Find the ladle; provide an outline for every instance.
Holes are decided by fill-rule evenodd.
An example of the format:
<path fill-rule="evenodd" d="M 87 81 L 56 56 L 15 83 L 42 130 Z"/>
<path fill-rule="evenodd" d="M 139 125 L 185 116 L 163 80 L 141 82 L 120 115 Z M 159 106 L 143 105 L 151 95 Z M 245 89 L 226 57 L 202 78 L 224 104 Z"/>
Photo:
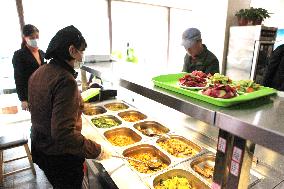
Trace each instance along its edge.
<path fill-rule="evenodd" d="M 152 137 L 153 136 L 157 136 L 166 138 L 170 138 L 170 136 L 169 135 L 164 133 L 165 134 L 159 134 L 155 132 L 149 127 L 150 128 L 146 128 L 145 131 L 146 135 Z"/>
<path fill-rule="evenodd" d="M 147 166 L 151 169 L 157 169 L 162 166 L 161 162 L 160 162 L 156 159 L 148 161 L 145 162 L 145 161 L 134 159 L 136 158 L 124 157 L 125 156 L 112 155 L 112 157 L 123 159 L 128 160 L 135 161 L 135 162 L 147 164 Z"/>

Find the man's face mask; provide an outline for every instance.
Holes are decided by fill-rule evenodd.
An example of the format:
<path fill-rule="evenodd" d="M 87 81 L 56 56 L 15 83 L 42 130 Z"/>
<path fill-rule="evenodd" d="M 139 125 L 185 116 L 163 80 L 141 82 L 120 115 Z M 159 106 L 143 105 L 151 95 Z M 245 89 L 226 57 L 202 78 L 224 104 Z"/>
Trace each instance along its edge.
<path fill-rule="evenodd" d="M 34 48 L 38 48 L 38 39 L 27 39 L 27 43 L 30 47 Z"/>

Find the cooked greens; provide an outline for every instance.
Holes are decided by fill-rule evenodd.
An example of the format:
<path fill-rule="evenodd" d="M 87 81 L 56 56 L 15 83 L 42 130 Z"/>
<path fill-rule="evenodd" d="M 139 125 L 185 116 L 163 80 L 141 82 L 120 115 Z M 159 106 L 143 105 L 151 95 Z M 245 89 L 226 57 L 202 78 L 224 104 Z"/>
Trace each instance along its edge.
<path fill-rule="evenodd" d="M 114 119 L 116 118 L 114 117 L 103 116 L 101 117 L 94 118 L 91 120 L 94 125 L 99 128 L 111 128 L 111 127 L 120 125 L 120 123 Z"/>

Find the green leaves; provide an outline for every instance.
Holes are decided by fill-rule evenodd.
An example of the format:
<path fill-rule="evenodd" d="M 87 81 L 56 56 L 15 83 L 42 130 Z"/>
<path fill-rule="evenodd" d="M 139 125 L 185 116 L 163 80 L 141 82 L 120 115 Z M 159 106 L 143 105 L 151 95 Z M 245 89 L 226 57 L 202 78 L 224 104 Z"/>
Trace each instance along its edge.
<path fill-rule="evenodd" d="M 240 9 L 235 15 L 235 16 L 248 19 L 251 20 L 263 20 L 270 17 L 271 16 L 269 15 L 273 13 L 269 13 L 268 12 L 267 10 L 262 8 L 257 8 L 251 7 L 248 9 Z"/>

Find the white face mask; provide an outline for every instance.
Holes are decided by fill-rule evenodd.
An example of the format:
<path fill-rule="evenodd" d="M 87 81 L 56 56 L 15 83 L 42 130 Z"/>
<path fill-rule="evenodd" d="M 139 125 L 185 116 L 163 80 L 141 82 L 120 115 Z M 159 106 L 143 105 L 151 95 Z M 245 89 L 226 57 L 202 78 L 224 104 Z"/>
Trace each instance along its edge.
<path fill-rule="evenodd" d="M 74 65 L 74 69 L 80 69 L 83 65 L 85 61 L 84 59 L 85 59 L 84 55 L 82 55 L 82 60 L 81 61 L 75 60 Z"/>
<path fill-rule="evenodd" d="M 30 47 L 37 48 L 38 48 L 38 39 L 29 39 L 28 41 L 27 39 L 27 43 Z"/>

